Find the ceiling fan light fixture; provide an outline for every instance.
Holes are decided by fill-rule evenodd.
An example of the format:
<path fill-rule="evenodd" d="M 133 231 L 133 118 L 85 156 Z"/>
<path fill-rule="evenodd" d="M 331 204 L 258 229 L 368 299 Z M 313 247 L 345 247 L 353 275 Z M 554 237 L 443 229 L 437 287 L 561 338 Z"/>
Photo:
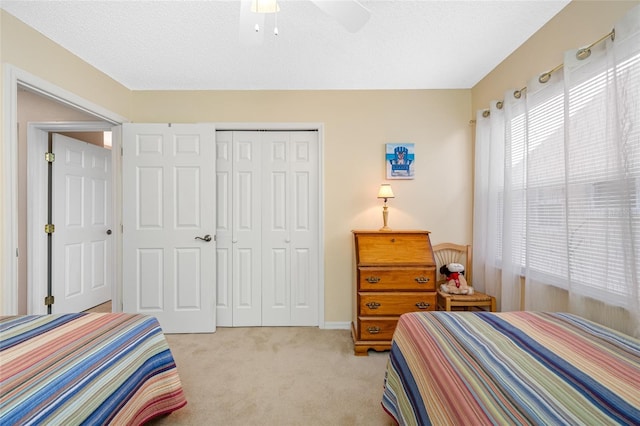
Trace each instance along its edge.
<path fill-rule="evenodd" d="M 280 9 L 277 0 L 252 0 L 251 7 L 251 11 L 257 13 L 277 13 Z"/>

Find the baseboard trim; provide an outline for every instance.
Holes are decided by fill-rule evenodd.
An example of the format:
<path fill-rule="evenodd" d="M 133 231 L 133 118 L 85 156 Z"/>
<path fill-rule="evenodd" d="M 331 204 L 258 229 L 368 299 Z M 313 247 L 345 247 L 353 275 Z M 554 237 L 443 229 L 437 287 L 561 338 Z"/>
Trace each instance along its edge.
<path fill-rule="evenodd" d="M 333 329 L 346 330 L 350 330 L 351 328 L 351 323 L 349 322 L 325 322 L 324 325 L 323 329 Z"/>

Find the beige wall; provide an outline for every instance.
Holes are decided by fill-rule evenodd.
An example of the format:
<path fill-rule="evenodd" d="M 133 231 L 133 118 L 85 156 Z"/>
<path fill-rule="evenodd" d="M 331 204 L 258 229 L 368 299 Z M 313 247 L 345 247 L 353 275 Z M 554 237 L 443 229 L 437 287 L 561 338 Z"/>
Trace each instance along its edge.
<path fill-rule="evenodd" d="M 130 102 L 131 92 L 125 87 L 91 66 L 41 34 L 27 26 L 11 15 L 0 9 L 0 59 L 3 64 L 7 63 L 69 91 L 85 99 L 124 117 L 128 117 L 130 113 Z"/>
<path fill-rule="evenodd" d="M 528 81 L 562 63 L 565 51 L 586 46 L 610 32 L 617 20 L 640 1 L 635 0 L 619 1 L 606 1 L 574 0 L 477 84 L 472 88 L 472 111 L 488 108 L 491 101 L 503 99 L 505 91 L 512 89 L 519 89 L 527 85 Z"/>
<path fill-rule="evenodd" d="M 379 229 L 382 225 L 382 203 L 376 197 L 380 183 L 385 181 L 384 145 L 390 142 L 415 142 L 416 162 L 416 176 L 414 180 L 391 180 L 395 198 L 389 201 L 389 224 L 394 229 L 424 229 L 432 231 L 432 242 L 454 241 L 471 244 L 471 201 L 472 197 L 470 103 L 470 90 L 425 90 L 421 91 L 267 91 L 133 92 L 132 120 L 136 122 L 320 122 L 324 124 L 324 166 L 325 320 L 331 322 L 350 321 L 352 305 L 352 229 Z"/>

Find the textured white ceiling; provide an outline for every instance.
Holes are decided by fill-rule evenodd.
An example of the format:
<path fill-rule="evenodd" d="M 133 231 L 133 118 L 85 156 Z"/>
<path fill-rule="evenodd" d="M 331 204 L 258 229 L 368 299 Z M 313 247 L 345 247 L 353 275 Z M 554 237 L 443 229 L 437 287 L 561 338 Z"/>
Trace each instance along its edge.
<path fill-rule="evenodd" d="M 240 1 L 196 1 L 0 0 L 0 7 L 122 84 L 132 90 L 186 90 L 351 89 L 444 89 L 472 87 L 565 6 L 570 0 L 437 1 L 433 0 L 360 1 L 371 13 L 370 19 L 360 31 L 352 34 L 309 0 L 279 0 L 281 11 L 277 15 L 279 35 L 273 36 L 274 15 L 266 15 L 262 44 L 251 46 L 241 43 L 239 35 Z"/>

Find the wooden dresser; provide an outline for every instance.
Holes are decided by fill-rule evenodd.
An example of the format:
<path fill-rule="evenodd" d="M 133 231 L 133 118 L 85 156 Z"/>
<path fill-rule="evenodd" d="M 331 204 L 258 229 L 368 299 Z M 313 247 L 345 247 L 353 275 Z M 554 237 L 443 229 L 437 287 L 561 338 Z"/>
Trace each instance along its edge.
<path fill-rule="evenodd" d="M 428 231 L 357 231 L 353 231 L 355 247 L 356 276 L 354 287 L 355 292 L 353 313 L 352 334 L 356 355 L 367 356 L 369 348 L 378 351 L 389 350 L 391 346 L 391 339 L 400 315 L 407 312 L 427 310 L 436 310 L 436 266 Z"/>

